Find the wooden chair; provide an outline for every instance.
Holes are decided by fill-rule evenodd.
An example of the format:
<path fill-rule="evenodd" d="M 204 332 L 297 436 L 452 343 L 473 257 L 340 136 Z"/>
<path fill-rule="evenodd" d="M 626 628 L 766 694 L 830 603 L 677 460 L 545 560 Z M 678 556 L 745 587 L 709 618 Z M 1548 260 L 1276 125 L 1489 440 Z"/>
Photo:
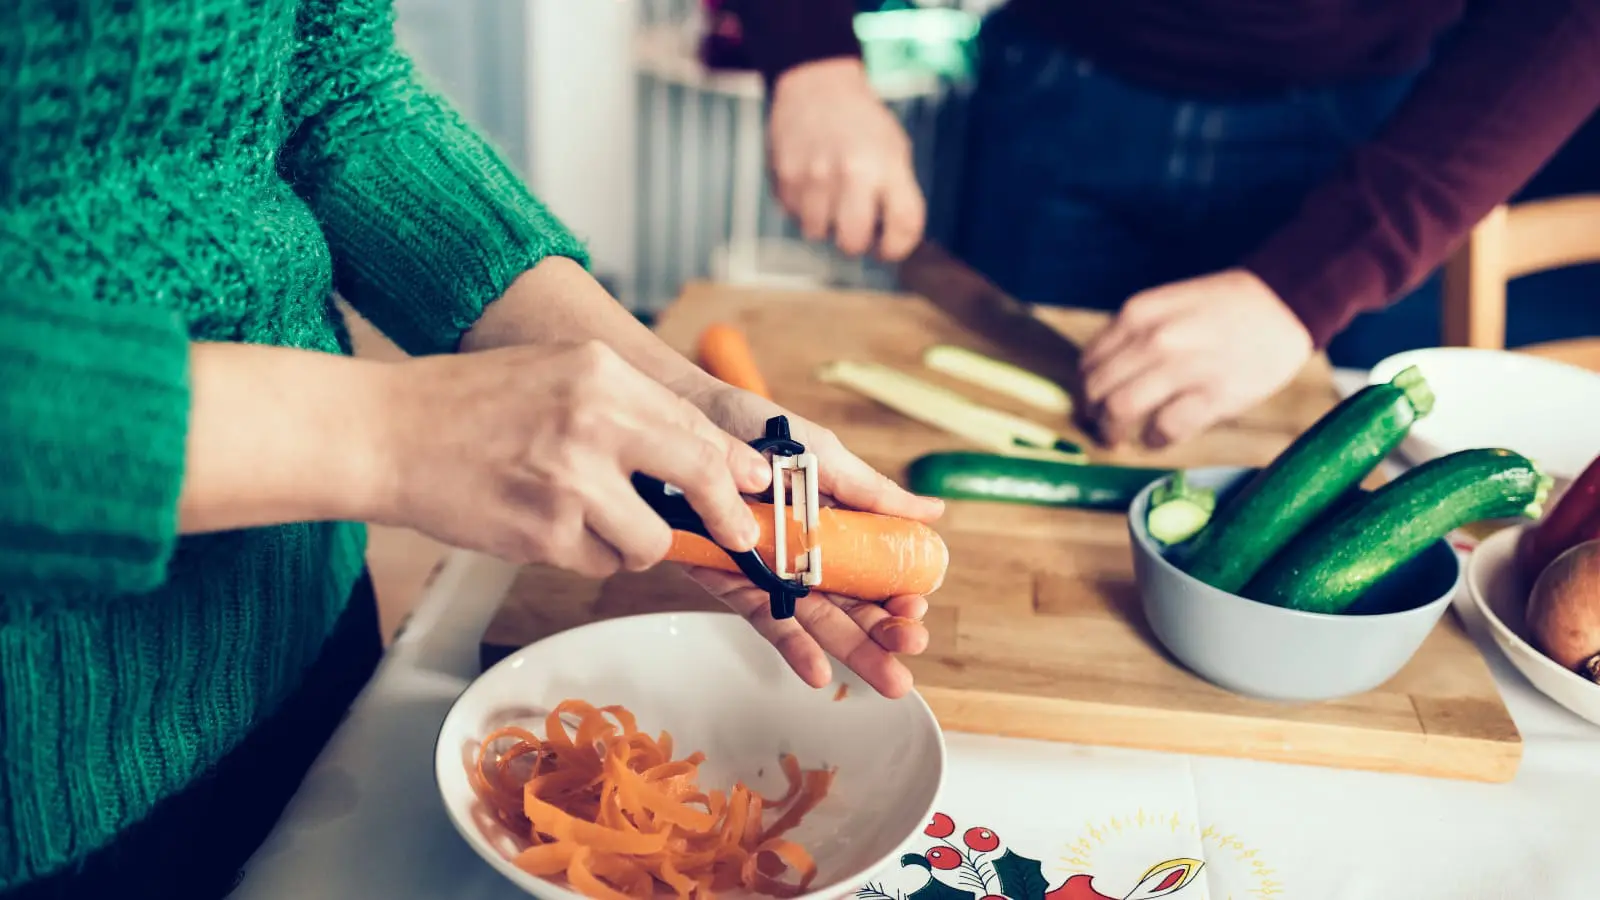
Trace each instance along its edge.
<path fill-rule="evenodd" d="M 1591 262 L 1600 262 L 1600 194 L 1584 194 L 1499 206 L 1481 221 L 1445 266 L 1443 286 L 1443 343 L 1447 346 L 1505 349 L 1507 283 L 1514 278 L 1546 270 Z M 1600 338 L 1583 338 L 1550 342 L 1518 348 L 1520 352 L 1556 359 L 1600 372 Z"/>

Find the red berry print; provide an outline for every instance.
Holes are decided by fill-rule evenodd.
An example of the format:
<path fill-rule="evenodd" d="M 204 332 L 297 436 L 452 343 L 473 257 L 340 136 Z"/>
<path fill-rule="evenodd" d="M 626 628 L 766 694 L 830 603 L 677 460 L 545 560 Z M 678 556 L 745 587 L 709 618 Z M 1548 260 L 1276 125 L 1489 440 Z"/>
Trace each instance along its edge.
<path fill-rule="evenodd" d="M 924 828 L 925 835 L 935 838 L 947 838 L 955 831 L 955 824 L 951 817 L 943 813 L 935 813 L 930 824 Z"/>
<path fill-rule="evenodd" d="M 964 832 L 963 839 L 966 846 L 976 852 L 985 853 L 993 851 L 999 847 L 1000 839 L 995 833 L 988 829 L 980 827 L 973 827 Z"/>
<path fill-rule="evenodd" d="M 962 858 L 959 852 L 949 847 L 935 847 L 927 852 L 926 857 L 930 865 L 935 869 L 948 871 L 959 867 L 962 863 Z"/>
<path fill-rule="evenodd" d="M 981 900 L 1009 900 L 1002 895 L 989 894 L 984 896 Z"/>

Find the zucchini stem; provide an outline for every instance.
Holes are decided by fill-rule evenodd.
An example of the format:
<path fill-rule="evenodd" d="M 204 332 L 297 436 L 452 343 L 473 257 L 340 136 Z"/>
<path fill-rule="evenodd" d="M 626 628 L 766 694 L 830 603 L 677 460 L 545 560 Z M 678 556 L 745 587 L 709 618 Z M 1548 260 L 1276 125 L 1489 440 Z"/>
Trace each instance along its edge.
<path fill-rule="evenodd" d="M 1401 389 L 1414 410 L 1416 418 L 1421 418 L 1431 413 L 1436 401 L 1435 394 L 1417 367 L 1413 365 L 1402 370 L 1391 379 L 1390 383 Z"/>

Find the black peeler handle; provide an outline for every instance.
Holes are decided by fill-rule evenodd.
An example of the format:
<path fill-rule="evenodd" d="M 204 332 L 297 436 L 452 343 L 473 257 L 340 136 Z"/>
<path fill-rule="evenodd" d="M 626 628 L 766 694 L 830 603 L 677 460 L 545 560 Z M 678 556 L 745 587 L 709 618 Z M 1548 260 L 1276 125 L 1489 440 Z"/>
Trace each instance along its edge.
<path fill-rule="evenodd" d="M 809 587 L 797 580 L 782 579 L 770 569 L 754 550 L 738 552 L 722 548 L 751 582 L 768 593 L 771 613 L 774 619 L 780 620 L 794 617 L 796 600 L 809 594 Z M 670 492 L 661 480 L 636 472 L 632 478 L 635 489 L 646 502 L 673 529 L 712 539 L 701 517 L 681 493 Z M 792 438 L 786 416 L 776 416 L 767 421 L 764 436 L 750 443 L 759 452 L 785 456 L 795 456 L 805 452 L 804 446 Z"/>

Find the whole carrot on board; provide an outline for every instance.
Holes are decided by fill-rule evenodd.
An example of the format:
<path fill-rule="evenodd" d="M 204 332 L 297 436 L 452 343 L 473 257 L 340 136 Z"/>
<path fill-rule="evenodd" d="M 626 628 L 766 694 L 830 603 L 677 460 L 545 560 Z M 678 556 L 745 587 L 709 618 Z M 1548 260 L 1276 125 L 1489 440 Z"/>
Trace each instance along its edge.
<path fill-rule="evenodd" d="M 700 336 L 698 354 L 701 367 L 715 377 L 729 384 L 771 400 L 766 381 L 755 361 L 751 348 L 743 332 L 734 326 L 724 323 L 716 323 L 705 329 Z"/>
<path fill-rule="evenodd" d="M 939 534 L 927 525 L 914 520 L 825 506 L 819 510 L 816 531 L 804 536 L 805 545 L 821 547 L 822 582 L 815 589 L 859 599 L 879 601 L 906 594 L 927 594 L 937 589 L 944 579 L 949 559 L 948 548 Z M 676 530 L 666 560 L 734 572 L 740 570 L 724 550 L 705 538 Z M 749 502 L 762 532 L 755 549 L 769 566 L 774 566 L 775 541 L 773 525 L 774 507 L 767 503 Z M 802 552 L 798 521 L 789 528 L 788 548 L 797 558 Z"/>
<path fill-rule="evenodd" d="M 1530 586 L 1556 557 L 1577 544 L 1600 538 L 1600 457 L 1596 457 L 1569 487 L 1541 520 L 1527 527 L 1519 537 L 1515 553 L 1515 566 L 1525 584 Z"/>

